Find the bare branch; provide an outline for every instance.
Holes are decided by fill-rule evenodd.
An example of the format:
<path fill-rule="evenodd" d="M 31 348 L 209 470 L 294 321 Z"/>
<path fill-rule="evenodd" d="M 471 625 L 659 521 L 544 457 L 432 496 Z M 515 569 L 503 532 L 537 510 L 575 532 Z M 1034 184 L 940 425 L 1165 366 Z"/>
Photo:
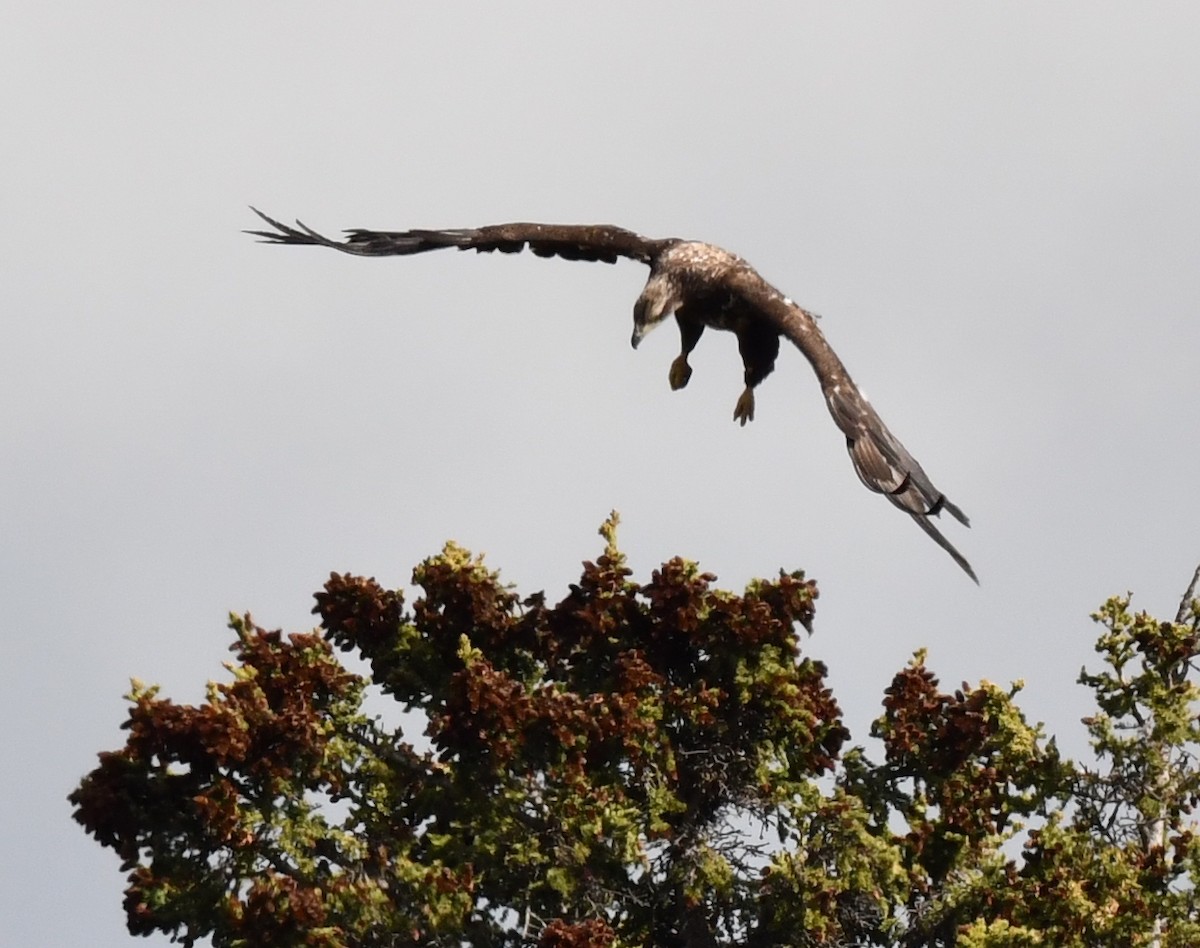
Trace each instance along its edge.
<path fill-rule="evenodd" d="M 1190 611 L 1195 597 L 1195 592 L 1198 582 L 1200 582 L 1200 565 L 1198 565 L 1194 573 L 1188 586 L 1181 599 L 1180 605 L 1175 620 L 1177 624 L 1181 624 L 1185 622 Z"/>

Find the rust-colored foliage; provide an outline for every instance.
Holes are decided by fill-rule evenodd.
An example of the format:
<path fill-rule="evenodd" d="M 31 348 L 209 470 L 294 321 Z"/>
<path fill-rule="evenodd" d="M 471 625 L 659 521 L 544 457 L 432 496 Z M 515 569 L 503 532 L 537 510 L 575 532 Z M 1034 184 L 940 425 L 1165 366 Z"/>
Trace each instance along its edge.
<path fill-rule="evenodd" d="M 637 584 L 615 544 L 615 517 L 602 530 L 608 546 L 556 605 L 541 594 L 520 597 L 479 560 L 453 544 L 415 568 L 413 605 L 372 579 L 334 574 L 316 596 L 319 632 L 285 637 L 237 617 L 231 682 L 210 685 L 204 703 L 180 706 L 135 683 L 123 749 L 106 753 L 71 795 L 77 821 L 124 861 L 129 931 L 226 948 L 265 945 L 353 948 L 396 945 L 531 948 L 870 946 L 976 946 L 1143 944 L 1152 929 L 1165 947 L 1196 944 L 1200 930 L 1189 878 L 1200 878 L 1200 851 L 1188 817 L 1200 794 L 1193 675 L 1200 622 L 1157 623 L 1110 601 L 1101 646 L 1112 672 L 1082 678 L 1096 689 L 1102 713 L 1087 721 L 1097 750 L 1114 761 L 1109 775 L 1082 771 L 1063 761 L 1002 690 L 986 683 L 945 693 L 920 656 L 894 678 L 872 733 L 883 742 L 884 762 L 872 765 L 861 747 L 842 752 L 848 735 L 820 662 L 802 656 L 797 626 L 811 627 L 816 586 L 799 572 L 752 583 L 740 596 L 714 587 L 715 577 L 676 557 Z M 367 685 L 374 684 L 425 730 L 419 751 L 396 723 L 363 714 Z M 353 653 L 370 665 L 370 682 L 345 670 L 334 649 Z M 1003 845 L 1023 831 L 1026 845 L 1020 862 Z"/>
<path fill-rule="evenodd" d="M 885 695 L 886 724 L 883 729 L 888 761 L 904 768 L 919 759 L 923 768 L 933 774 L 951 775 L 970 757 L 981 749 L 996 729 L 986 714 L 988 695 L 982 688 L 966 694 L 959 690 L 952 695 L 939 692 L 936 677 L 922 664 L 915 664 L 897 674 Z"/>
<path fill-rule="evenodd" d="M 1005 697 L 992 686 L 968 687 L 949 693 L 941 691 L 936 677 L 918 660 L 897 674 L 885 695 L 883 716 L 876 724 L 874 733 L 884 741 L 888 773 L 894 782 L 912 781 L 913 789 L 901 811 L 910 826 L 904 846 L 921 873 L 917 878 L 918 888 L 928 891 L 940 885 L 967 853 L 978 854 L 980 846 L 990 845 L 1015 814 L 1028 813 L 1031 808 L 1020 794 L 1048 780 L 1055 769 L 1055 757 L 1046 755 L 1030 740 L 1024 750 L 1011 744 L 1012 710 Z"/>
<path fill-rule="evenodd" d="M 323 633 L 283 637 L 238 619 L 233 682 L 211 686 L 208 702 L 184 707 L 135 687 L 125 748 L 107 754 L 72 796 L 79 820 L 132 869 L 126 906 L 133 932 L 166 931 L 185 940 L 211 935 L 215 944 L 375 944 L 383 931 L 418 944 L 536 942 L 549 946 L 606 946 L 637 933 L 695 927 L 705 889 L 733 884 L 751 893 L 755 872 L 731 861 L 730 820 L 768 820 L 812 778 L 831 771 L 846 734 L 820 664 L 800 657 L 795 625 L 811 623 L 816 586 L 797 572 L 755 584 L 741 597 L 712 588 L 713 577 L 680 558 L 667 562 L 643 585 L 635 584 L 613 540 L 614 521 L 606 525 L 607 548 L 556 606 L 539 594 L 521 599 L 477 559 L 452 544 L 413 571 L 420 594 L 409 611 L 402 595 L 370 579 L 334 574 L 315 598 Z M 419 754 L 393 730 L 359 712 L 364 682 L 342 669 L 330 647 L 359 653 L 386 694 L 425 715 L 430 752 Z M 350 808 L 338 825 L 319 807 L 323 798 Z M 696 845 L 712 853 L 705 863 L 693 858 Z"/>
<path fill-rule="evenodd" d="M 616 938 L 616 933 L 604 922 L 598 919 L 594 919 L 574 924 L 569 924 L 560 919 L 556 919 L 546 926 L 539 941 L 539 948 L 611 948 Z"/>

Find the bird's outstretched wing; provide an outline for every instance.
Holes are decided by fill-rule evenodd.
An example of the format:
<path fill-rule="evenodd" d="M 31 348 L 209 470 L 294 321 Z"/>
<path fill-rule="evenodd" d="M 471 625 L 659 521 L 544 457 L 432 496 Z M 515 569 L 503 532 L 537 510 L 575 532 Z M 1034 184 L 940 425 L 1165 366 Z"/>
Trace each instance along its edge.
<path fill-rule="evenodd" d="M 842 379 L 825 390 L 827 404 L 835 421 L 846 436 L 848 450 L 859 478 L 869 489 L 885 494 L 894 505 L 910 514 L 924 532 L 942 547 L 973 580 L 979 581 L 969 563 L 928 518 L 944 511 L 968 527 L 970 522 L 962 511 L 934 486 L 922 467 L 880 419 L 874 408 L 850 378 L 844 373 Z"/>
<path fill-rule="evenodd" d="M 621 257 L 648 264 L 663 249 L 676 241 L 645 238 L 631 231 L 610 225 L 566 225 L 517 222 L 465 229 L 386 231 L 350 229 L 342 241 L 330 239 L 297 222 L 295 228 L 277 221 L 251 207 L 274 230 L 246 231 L 273 243 L 327 246 L 345 253 L 368 256 L 409 255 L 445 248 L 510 253 L 518 252 L 528 247 L 534 254 L 545 257 L 556 256 L 565 259 L 613 263 Z"/>
<path fill-rule="evenodd" d="M 848 451 L 858 477 L 867 488 L 883 494 L 898 508 L 908 513 L 925 532 L 978 584 L 978 579 L 970 564 L 928 519 L 944 511 L 968 527 L 970 522 L 963 512 L 935 487 L 919 463 L 890 431 L 850 375 L 819 329 L 814 316 L 778 292 L 747 265 L 744 272 L 737 273 L 730 280 L 731 288 L 800 349 L 812 366 L 820 382 L 831 416 L 846 438 Z"/>
<path fill-rule="evenodd" d="M 893 504 L 910 515 L 927 534 L 944 549 L 973 580 L 979 582 L 969 563 L 945 538 L 929 519 L 945 511 L 968 527 L 964 513 L 936 489 L 919 464 L 882 421 L 826 341 L 813 316 L 773 288 L 748 264 L 714 247 L 671 239 L 650 239 L 616 226 L 511 223 L 464 229 L 385 231 L 351 229 L 343 241 L 329 239 L 298 222 L 293 228 L 252 209 L 273 229 L 247 231 L 272 243 L 327 246 L 345 253 L 366 256 L 410 255 L 445 248 L 513 253 L 527 248 L 539 256 L 613 263 L 621 257 L 658 267 L 677 246 L 707 248 L 699 264 L 684 254 L 683 271 L 674 276 L 684 290 L 710 295 L 717 289 L 740 299 L 756 319 L 760 318 L 801 350 L 815 370 L 832 417 L 845 436 L 855 471 L 865 486 L 888 497 Z M 703 264 L 715 260 L 722 264 L 709 272 Z"/>

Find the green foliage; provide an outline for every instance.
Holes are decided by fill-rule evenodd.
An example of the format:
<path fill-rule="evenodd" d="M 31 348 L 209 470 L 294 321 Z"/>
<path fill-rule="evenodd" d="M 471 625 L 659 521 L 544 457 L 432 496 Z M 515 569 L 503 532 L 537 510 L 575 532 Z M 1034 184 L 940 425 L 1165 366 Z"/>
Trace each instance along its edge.
<path fill-rule="evenodd" d="M 179 706 L 135 682 L 124 749 L 108 752 L 71 796 L 77 821 L 125 862 L 129 930 L 222 946 L 539 945 L 551 948 L 630 946 L 990 946 L 1200 943 L 1193 893 L 1199 867 L 1189 821 L 1197 792 L 1194 662 L 1199 620 L 1171 624 L 1128 614 L 1128 600 L 1111 600 L 1101 612 L 1103 673 L 1083 676 L 1102 709 L 1088 724 L 1101 770 L 1073 766 L 1021 715 L 1011 690 L 986 683 L 944 694 L 920 653 L 892 682 L 873 730 L 883 761 L 852 747 L 820 663 L 801 655 L 796 625 L 810 626 L 817 587 L 798 572 L 751 584 L 741 596 L 722 591 L 693 562 L 672 559 L 638 585 L 615 544 L 616 515 L 602 528 L 607 548 L 556 606 L 539 594 L 521 598 L 478 558 L 452 544 L 414 570 L 415 603 L 367 578 L 333 575 L 315 599 L 320 632 L 285 637 L 234 617 L 232 682 L 212 685 L 200 706 Z M 416 751 L 400 731 L 361 710 L 367 681 L 340 665 L 337 649 L 361 656 L 382 692 L 426 719 L 429 751 Z"/>

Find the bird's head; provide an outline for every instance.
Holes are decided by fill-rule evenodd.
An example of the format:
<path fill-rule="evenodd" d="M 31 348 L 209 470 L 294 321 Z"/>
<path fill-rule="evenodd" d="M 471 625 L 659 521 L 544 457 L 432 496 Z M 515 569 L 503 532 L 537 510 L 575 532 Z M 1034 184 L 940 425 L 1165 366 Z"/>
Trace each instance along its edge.
<path fill-rule="evenodd" d="M 634 326 L 631 343 L 636 350 L 643 337 L 674 312 L 681 301 L 675 282 L 665 275 L 652 273 L 634 307 Z"/>

